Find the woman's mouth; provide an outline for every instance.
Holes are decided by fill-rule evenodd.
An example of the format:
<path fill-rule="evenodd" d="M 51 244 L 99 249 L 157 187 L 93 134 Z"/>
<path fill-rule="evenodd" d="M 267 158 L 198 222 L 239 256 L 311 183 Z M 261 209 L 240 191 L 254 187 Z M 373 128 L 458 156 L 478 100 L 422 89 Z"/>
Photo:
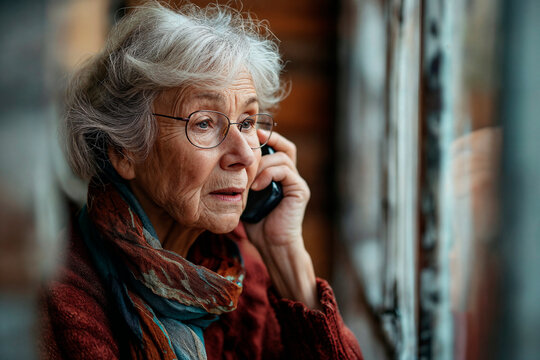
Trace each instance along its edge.
<path fill-rule="evenodd" d="M 242 201 L 242 195 L 244 191 L 244 189 L 240 188 L 228 188 L 224 189 L 220 189 L 212 192 L 210 194 L 218 199 L 223 201 L 234 202 Z"/>

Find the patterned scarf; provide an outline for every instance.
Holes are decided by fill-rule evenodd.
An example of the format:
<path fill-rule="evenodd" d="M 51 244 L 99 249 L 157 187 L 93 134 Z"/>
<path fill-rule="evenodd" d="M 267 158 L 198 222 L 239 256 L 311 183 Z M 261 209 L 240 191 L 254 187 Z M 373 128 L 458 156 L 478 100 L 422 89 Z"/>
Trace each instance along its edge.
<path fill-rule="evenodd" d="M 89 186 L 87 206 L 83 209 L 79 217 L 79 224 L 90 253 L 128 328 L 131 359 L 207 359 L 202 331 L 221 314 L 235 310 L 242 288 L 244 269 L 239 250 L 234 242 L 226 237 L 205 233 L 199 237 L 190 250 L 190 256 L 198 266 L 173 252 L 163 249 L 148 218 L 127 186 L 116 177 L 112 182 L 107 184 L 92 182 Z"/>

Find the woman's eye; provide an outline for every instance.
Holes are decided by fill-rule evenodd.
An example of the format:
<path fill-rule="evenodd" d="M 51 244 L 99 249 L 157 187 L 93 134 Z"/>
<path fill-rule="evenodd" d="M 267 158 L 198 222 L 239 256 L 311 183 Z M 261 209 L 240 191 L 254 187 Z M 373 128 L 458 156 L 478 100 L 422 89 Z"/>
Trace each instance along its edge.
<path fill-rule="evenodd" d="M 212 126 L 212 120 L 210 119 L 206 119 L 202 120 L 198 120 L 196 123 L 196 127 L 201 130 L 205 130 L 211 128 Z"/>
<path fill-rule="evenodd" d="M 241 126 L 242 130 L 248 130 L 253 128 L 254 126 L 254 120 L 252 119 L 246 119 L 242 121 Z"/>

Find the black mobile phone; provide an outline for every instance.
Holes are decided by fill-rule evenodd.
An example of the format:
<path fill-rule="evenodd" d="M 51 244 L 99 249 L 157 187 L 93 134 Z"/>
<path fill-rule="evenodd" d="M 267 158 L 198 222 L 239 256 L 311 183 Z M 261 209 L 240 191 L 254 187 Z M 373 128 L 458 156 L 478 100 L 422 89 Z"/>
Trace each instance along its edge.
<path fill-rule="evenodd" d="M 258 191 L 250 190 L 248 196 L 246 207 L 241 216 L 241 220 L 248 223 L 256 223 L 260 221 L 270 213 L 279 203 L 283 197 L 283 192 L 281 183 L 273 181 L 265 189 Z M 275 153 L 275 150 L 271 147 L 266 145 L 261 148 L 262 156 Z"/>

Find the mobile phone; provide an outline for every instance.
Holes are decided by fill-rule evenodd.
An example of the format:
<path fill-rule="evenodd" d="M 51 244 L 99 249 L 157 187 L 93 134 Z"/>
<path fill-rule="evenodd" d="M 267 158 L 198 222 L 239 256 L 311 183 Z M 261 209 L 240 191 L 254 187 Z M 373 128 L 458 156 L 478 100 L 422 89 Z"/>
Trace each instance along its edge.
<path fill-rule="evenodd" d="M 260 221 L 270 213 L 279 203 L 283 197 L 283 192 L 281 183 L 273 181 L 265 189 L 258 191 L 250 190 L 248 194 L 248 198 L 246 206 L 241 216 L 241 220 L 248 223 L 256 223 Z M 275 150 L 271 147 L 266 145 L 261 148 L 262 156 L 275 153 Z"/>

